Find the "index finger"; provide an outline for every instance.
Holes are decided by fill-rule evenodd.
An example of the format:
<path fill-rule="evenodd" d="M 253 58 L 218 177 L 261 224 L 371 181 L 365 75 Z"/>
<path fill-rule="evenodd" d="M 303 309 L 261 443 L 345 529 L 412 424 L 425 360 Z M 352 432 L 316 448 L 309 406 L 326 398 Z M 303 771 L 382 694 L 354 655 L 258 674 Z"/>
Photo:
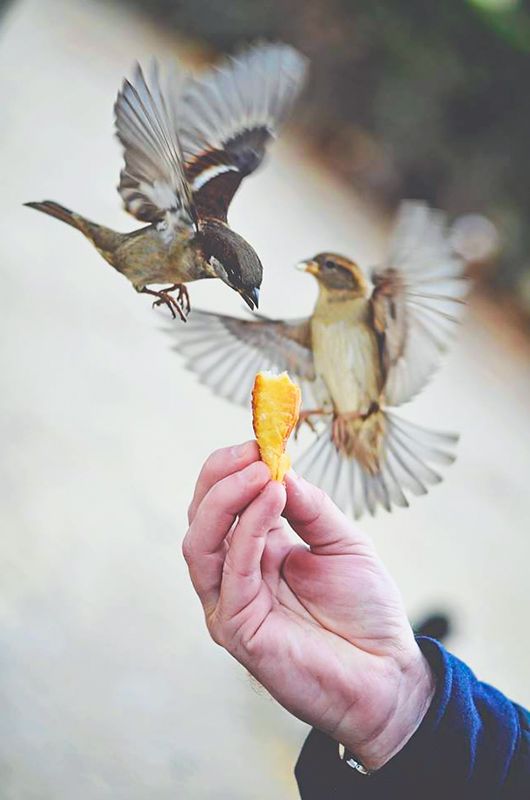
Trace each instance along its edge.
<path fill-rule="evenodd" d="M 287 500 L 283 514 L 293 529 L 310 547 L 313 552 L 340 554 L 358 552 L 363 546 L 373 549 L 369 539 L 333 502 L 326 493 L 290 470 L 286 476 Z"/>
<path fill-rule="evenodd" d="M 222 479 L 236 472 L 240 471 L 253 462 L 259 460 L 259 453 L 256 441 L 252 440 L 239 445 L 224 448 L 214 451 L 205 462 L 197 480 L 193 497 L 188 510 L 188 520 L 191 524 L 203 499 L 211 488 Z"/>

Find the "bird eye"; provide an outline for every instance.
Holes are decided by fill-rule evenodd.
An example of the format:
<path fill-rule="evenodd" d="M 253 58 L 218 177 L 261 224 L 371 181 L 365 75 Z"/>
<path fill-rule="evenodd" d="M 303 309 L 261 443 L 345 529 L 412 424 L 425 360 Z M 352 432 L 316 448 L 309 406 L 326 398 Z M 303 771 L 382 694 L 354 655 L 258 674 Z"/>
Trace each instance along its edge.
<path fill-rule="evenodd" d="M 326 259 L 324 262 L 324 268 L 327 269 L 332 269 L 336 267 L 335 262 L 329 259 Z"/>

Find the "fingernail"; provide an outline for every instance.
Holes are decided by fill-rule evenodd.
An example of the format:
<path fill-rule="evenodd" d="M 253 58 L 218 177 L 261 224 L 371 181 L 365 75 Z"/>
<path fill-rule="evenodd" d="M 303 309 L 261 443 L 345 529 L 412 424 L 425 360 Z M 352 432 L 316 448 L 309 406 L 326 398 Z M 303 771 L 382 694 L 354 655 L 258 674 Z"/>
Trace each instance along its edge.
<path fill-rule="evenodd" d="M 291 467 L 286 474 L 286 478 L 288 478 L 292 483 L 297 484 L 299 483 L 300 479 L 300 477 L 296 471 Z"/>
<path fill-rule="evenodd" d="M 264 481 L 268 478 L 270 479 L 269 471 L 265 464 L 260 461 L 255 461 L 241 470 L 239 474 L 245 477 L 246 480 L 257 480 L 260 482 Z"/>
<path fill-rule="evenodd" d="M 282 501 L 281 506 L 282 510 L 285 505 L 286 499 L 286 492 L 284 484 L 280 482 L 271 480 L 264 486 L 260 493 L 261 496 L 265 496 L 270 495 L 275 498 L 281 498 Z M 280 490 L 277 489 L 281 486 Z"/>
<path fill-rule="evenodd" d="M 234 446 L 230 448 L 229 453 L 230 457 L 234 460 L 239 460 L 248 455 L 252 445 L 256 445 L 253 439 L 244 443 Z"/>
<path fill-rule="evenodd" d="M 290 470 L 287 474 L 289 481 L 288 491 L 292 497 L 303 498 L 307 491 L 307 486 L 306 482 L 303 477 L 299 475 L 294 470 Z"/>

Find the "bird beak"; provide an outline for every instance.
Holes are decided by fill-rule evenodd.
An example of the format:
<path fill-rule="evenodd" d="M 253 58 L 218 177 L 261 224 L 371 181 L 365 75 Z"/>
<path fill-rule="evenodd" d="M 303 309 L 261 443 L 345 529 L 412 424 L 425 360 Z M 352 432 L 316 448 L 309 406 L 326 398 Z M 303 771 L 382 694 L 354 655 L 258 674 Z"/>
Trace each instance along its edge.
<path fill-rule="evenodd" d="M 307 272 L 314 275 L 317 275 L 319 271 L 319 266 L 317 262 L 311 259 L 299 262 L 296 266 L 296 269 L 302 271 Z"/>
<path fill-rule="evenodd" d="M 249 293 L 241 292 L 241 295 L 251 310 L 257 309 L 259 305 L 259 289 L 254 287 Z"/>

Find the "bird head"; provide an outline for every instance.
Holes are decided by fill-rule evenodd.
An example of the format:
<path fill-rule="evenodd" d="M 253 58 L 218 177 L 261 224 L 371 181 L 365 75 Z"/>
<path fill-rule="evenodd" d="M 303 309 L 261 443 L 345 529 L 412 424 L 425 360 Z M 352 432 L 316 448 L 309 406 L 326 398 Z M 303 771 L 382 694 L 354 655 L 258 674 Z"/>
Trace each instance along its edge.
<path fill-rule="evenodd" d="M 257 254 L 245 240 L 241 239 L 232 249 L 227 249 L 224 254 L 224 260 L 217 263 L 218 274 L 221 279 L 235 291 L 239 293 L 251 310 L 257 309 L 259 305 L 259 291 L 262 280 L 263 270 L 261 262 Z"/>
<path fill-rule="evenodd" d="M 361 269 L 356 263 L 345 257 L 332 253 L 324 252 L 299 263 L 298 268 L 315 276 L 320 286 L 332 293 L 345 293 L 350 297 L 365 297 L 368 289 L 367 282 Z"/>
<path fill-rule="evenodd" d="M 245 239 L 225 225 L 216 221 L 209 221 L 203 226 L 202 233 L 204 254 L 215 276 L 219 278 L 234 290 L 239 293 L 247 305 L 253 310 L 259 306 L 259 290 L 262 282 L 263 268 L 258 255 Z"/>

